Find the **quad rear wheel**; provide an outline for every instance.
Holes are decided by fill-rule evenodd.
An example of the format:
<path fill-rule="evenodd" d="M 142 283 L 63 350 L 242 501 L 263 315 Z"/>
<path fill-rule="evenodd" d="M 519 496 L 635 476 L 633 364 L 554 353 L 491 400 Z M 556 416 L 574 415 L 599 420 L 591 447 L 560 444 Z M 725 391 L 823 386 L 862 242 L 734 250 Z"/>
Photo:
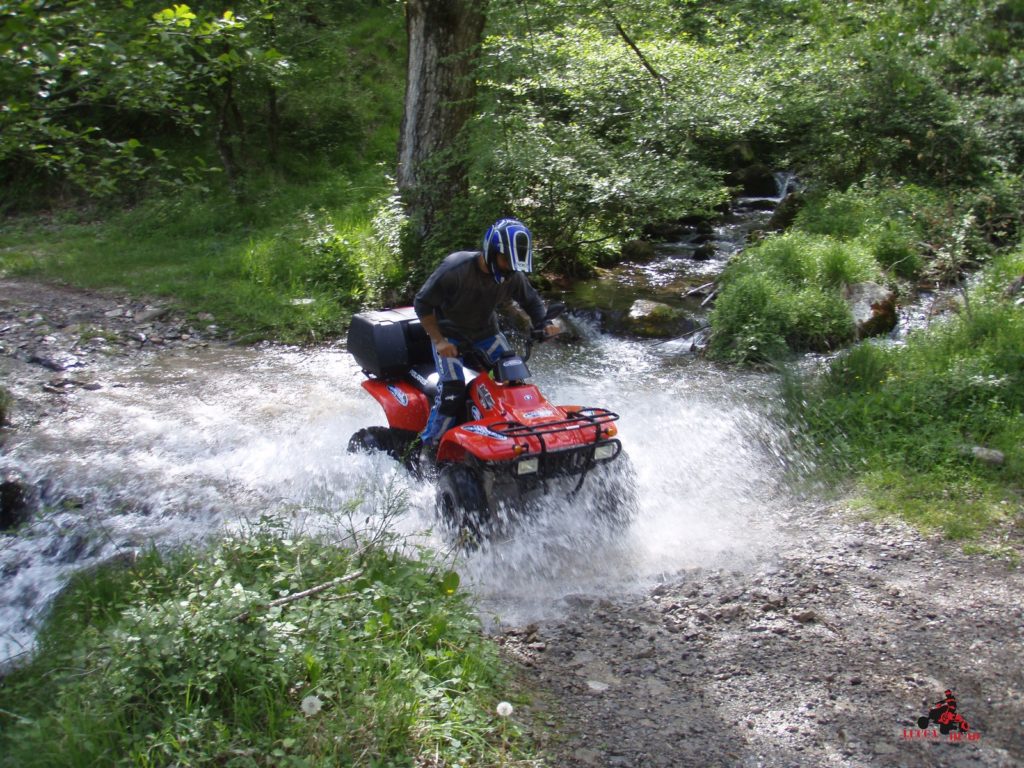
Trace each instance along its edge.
<path fill-rule="evenodd" d="M 471 467 L 461 464 L 446 464 L 440 470 L 437 481 L 436 502 L 438 513 L 447 530 L 453 534 L 457 541 L 470 548 L 475 548 L 482 539 L 482 528 L 488 516 L 488 505 L 485 489 L 478 473 Z"/>
<path fill-rule="evenodd" d="M 381 426 L 375 426 L 361 429 L 353 434 L 348 443 L 348 452 L 381 452 L 385 453 L 398 462 L 408 462 L 413 442 L 418 433 Z"/>

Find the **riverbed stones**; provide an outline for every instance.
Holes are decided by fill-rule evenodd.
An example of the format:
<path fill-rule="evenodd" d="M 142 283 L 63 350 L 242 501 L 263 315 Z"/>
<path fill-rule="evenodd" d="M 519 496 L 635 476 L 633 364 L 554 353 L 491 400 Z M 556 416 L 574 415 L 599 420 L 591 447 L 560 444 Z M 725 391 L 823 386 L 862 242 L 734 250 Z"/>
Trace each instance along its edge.
<path fill-rule="evenodd" d="M 898 320 L 896 308 L 896 294 L 892 290 L 871 281 L 844 286 L 843 297 L 849 306 L 854 319 L 857 339 L 861 339 L 888 333 L 896 327 Z"/>
<path fill-rule="evenodd" d="M 671 338 L 689 333 L 696 329 L 697 325 L 684 311 L 659 302 L 643 299 L 634 301 L 631 306 L 626 321 L 627 329 L 633 334 L 647 338 Z"/>
<path fill-rule="evenodd" d="M 26 521 L 30 515 L 29 493 L 21 480 L 15 477 L 9 476 L 0 481 L 0 531 L 6 532 L 14 529 Z"/>
<path fill-rule="evenodd" d="M 526 673 L 529 687 L 541 692 L 559 721 L 559 739 L 548 745 L 550 766 L 625 765 L 847 766 L 896 765 L 919 768 L 941 765 L 993 768 L 1019 764 L 1024 752 L 1024 673 L 1017 658 L 1024 635 L 1024 575 L 993 559 L 967 556 L 957 544 L 926 536 L 903 524 L 861 521 L 843 508 L 806 507 L 784 524 L 786 539 L 740 568 L 695 568 L 670 575 L 646 593 L 609 600 L 575 595 L 567 616 L 540 624 L 535 633 L 547 643 Z M 977 744 L 926 743 L 902 737 L 948 686 L 957 691 L 963 713 L 982 740 Z M 948 591 L 938 573 L 955 580 L 955 592 Z M 616 682 L 597 693 L 590 683 Z"/>
<path fill-rule="evenodd" d="M 650 261 L 656 257 L 656 251 L 654 245 L 650 241 L 637 239 L 624 242 L 621 249 L 621 255 L 624 260 L 644 263 Z"/>

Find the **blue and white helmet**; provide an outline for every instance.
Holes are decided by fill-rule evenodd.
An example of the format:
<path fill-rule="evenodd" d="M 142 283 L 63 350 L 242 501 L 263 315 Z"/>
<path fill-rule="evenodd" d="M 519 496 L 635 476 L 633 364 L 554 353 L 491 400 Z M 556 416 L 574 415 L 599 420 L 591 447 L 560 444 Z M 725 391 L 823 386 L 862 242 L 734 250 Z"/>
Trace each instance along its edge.
<path fill-rule="evenodd" d="M 528 273 L 532 271 L 532 237 L 528 228 L 521 222 L 515 219 L 506 218 L 497 222 L 486 231 L 483 241 L 483 251 L 487 265 L 497 283 L 503 282 L 507 275 L 500 269 L 497 263 L 498 254 L 506 255 L 513 271 Z"/>

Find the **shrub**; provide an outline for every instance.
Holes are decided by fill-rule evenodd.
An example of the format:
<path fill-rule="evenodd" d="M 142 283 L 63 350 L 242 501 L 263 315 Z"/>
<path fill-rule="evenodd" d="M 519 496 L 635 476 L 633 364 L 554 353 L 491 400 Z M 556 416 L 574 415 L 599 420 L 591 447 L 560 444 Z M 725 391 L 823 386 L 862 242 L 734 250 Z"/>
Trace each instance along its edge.
<path fill-rule="evenodd" d="M 787 324 L 785 338 L 789 349 L 795 352 L 813 351 L 824 352 L 835 350 L 853 340 L 855 328 L 849 307 L 837 293 L 812 286 L 786 296 L 785 304 Z"/>
<path fill-rule="evenodd" d="M 828 239 L 811 245 L 808 257 L 813 259 L 816 269 L 816 285 L 830 289 L 838 289 L 843 286 L 876 279 L 879 275 L 878 267 L 871 254 L 858 242 L 842 242 Z"/>
<path fill-rule="evenodd" d="M 911 279 L 919 276 L 923 265 L 923 261 L 918 251 L 913 231 L 904 223 L 891 219 L 882 222 L 867 232 L 863 239 L 879 266 L 900 277 Z"/>
<path fill-rule="evenodd" d="M 1003 517 L 1004 501 L 1019 492 L 1024 476 L 1024 310 L 1005 292 L 1012 279 L 1024 273 L 1024 250 L 998 259 L 971 292 L 970 311 L 911 335 L 904 346 L 860 345 L 839 356 L 820 379 L 804 382 L 789 399 L 791 411 L 797 417 L 820 462 L 846 475 L 851 468 L 864 477 L 874 505 L 898 512 L 924 525 L 941 527 L 952 537 L 973 536 Z M 972 450 L 976 446 L 1002 451 L 1005 462 L 994 467 L 975 460 Z"/>
<path fill-rule="evenodd" d="M 68 765 L 292 765 L 296 766 L 462 764 L 494 765 L 507 757 L 492 713 L 500 680 L 497 655 L 484 639 L 453 575 L 378 547 L 351 553 L 332 542 L 291 536 L 272 523 L 243 536 L 228 537 L 202 555 L 147 556 L 134 568 L 114 568 L 80 579 L 60 601 L 33 664 L 7 678 L 0 694 L 2 764 L 22 767 Z M 500 733 L 516 738 L 512 724 Z"/>
<path fill-rule="evenodd" d="M 792 289 L 763 273 L 750 273 L 741 275 L 722 289 L 710 318 L 713 330 L 708 353 L 717 358 L 743 364 L 768 364 L 783 358 L 789 353 L 786 341 L 787 315 L 783 300 Z"/>
<path fill-rule="evenodd" d="M 852 340 L 854 333 L 853 318 L 839 291 L 841 285 L 871 279 L 877 275 L 877 268 L 867 251 L 858 244 L 799 232 L 791 232 L 764 240 L 732 263 L 723 274 L 722 287 L 710 319 L 714 331 L 709 351 L 715 357 L 741 363 L 764 364 L 795 352 L 832 350 Z"/>

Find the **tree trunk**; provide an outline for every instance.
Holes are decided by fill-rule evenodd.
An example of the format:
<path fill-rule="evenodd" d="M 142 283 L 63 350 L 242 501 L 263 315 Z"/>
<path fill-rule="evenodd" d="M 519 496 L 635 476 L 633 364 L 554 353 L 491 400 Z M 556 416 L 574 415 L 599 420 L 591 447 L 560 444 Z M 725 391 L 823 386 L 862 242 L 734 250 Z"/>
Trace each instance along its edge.
<path fill-rule="evenodd" d="M 408 0 L 406 4 L 408 44 L 408 61 L 404 113 L 400 137 L 397 185 L 411 218 L 416 235 L 421 239 L 427 236 L 452 203 L 464 197 L 467 190 L 467 160 L 465 150 L 458 145 L 462 129 L 474 113 L 476 86 L 473 74 L 484 27 L 486 3 L 479 0 Z"/>

